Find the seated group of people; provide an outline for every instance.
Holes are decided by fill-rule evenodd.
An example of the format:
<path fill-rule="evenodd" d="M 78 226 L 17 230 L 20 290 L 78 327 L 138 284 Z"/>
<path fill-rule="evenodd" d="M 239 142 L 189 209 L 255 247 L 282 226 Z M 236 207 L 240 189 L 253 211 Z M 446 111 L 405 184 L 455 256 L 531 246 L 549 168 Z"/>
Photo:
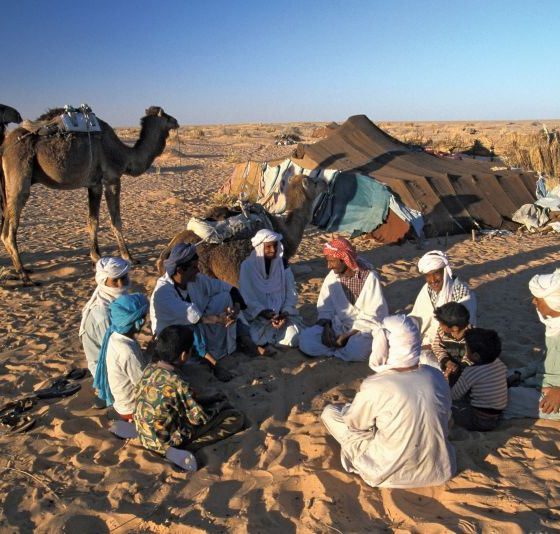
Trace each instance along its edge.
<path fill-rule="evenodd" d="M 305 328 L 297 309 L 297 292 L 293 273 L 283 256 L 282 235 L 263 229 L 252 238 L 253 251 L 240 267 L 239 289 L 199 273 L 195 245 L 177 244 L 165 262 L 165 274 L 158 279 L 150 301 L 140 293 L 129 293 L 128 263 L 120 258 L 101 258 L 96 267 L 97 288 L 83 311 L 80 335 L 98 396 L 97 407 L 112 405 L 119 417 L 134 423 L 143 446 L 163 455 L 169 446 L 194 450 L 241 430 L 245 417 L 222 398 L 205 398 L 191 390 L 183 365 L 191 355 L 210 365 L 219 381 L 233 378 L 222 362 L 240 346 L 264 356 L 279 346 L 297 347 L 309 357 L 332 356 L 347 361 L 368 361 L 375 374 L 365 379 L 352 404 L 327 406 L 322 415 L 323 423 L 340 444 L 343 467 L 374 486 L 409 487 L 441 484 L 455 473 L 454 450 L 448 440 L 448 426 L 452 412 L 454 422 L 470 430 L 491 431 L 502 417 L 560 417 L 560 273 L 533 277 L 530 286 L 540 319 L 547 326 L 547 358 L 542 364 L 508 372 L 500 358 L 501 342 L 497 332 L 476 327 L 476 297 L 469 287 L 454 276 L 445 253 L 432 250 L 420 259 L 418 269 L 427 279 L 409 315 L 390 315 L 381 283 L 372 266 L 360 257 L 347 239 L 332 239 L 323 249 L 329 271 L 318 296 L 316 325 Z M 152 354 L 143 353 L 135 338 L 149 312 L 154 341 Z"/>

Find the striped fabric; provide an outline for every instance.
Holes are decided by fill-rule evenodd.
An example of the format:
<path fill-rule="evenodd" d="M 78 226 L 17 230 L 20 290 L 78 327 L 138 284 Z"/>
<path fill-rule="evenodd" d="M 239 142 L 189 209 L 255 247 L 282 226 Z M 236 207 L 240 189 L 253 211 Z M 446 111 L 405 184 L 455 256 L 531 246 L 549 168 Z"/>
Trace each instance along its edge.
<path fill-rule="evenodd" d="M 446 334 L 440 326 L 432 343 L 432 350 L 442 368 L 449 358 L 458 364 L 471 365 L 470 361 L 465 358 L 466 347 L 464 337 L 458 340 L 449 334 Z M 472 325 L 468 325 L 467 329 L 472 328 Z"/>
<path fill-rule="evenodd" d="M 508 399 L 507 382 L 507 368 L 501 360 L 498 358 L 491 363 L 483 365 L 476 365 L 464 368 L 456 384 L 452 388 L 451 392 L 453 401 L 463 398 L 470 391 L 471 405 L 476 408 L 502 410 L 506 407 Z"/>

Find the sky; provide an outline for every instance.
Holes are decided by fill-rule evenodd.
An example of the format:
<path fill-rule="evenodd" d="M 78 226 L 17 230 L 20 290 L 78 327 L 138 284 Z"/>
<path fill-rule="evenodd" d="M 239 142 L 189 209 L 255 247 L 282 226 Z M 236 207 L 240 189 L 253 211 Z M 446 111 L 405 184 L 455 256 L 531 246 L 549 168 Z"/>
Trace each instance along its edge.
<path fill-rule="evenodd" d="M 2 71 L 0 78 L 0 102 L 14 107 L 26 118 L 34 118 L 51 107 L 87 102 L 99 116 L 114 126 L 136 126 L 147 107 L 158 104 L 184 124 L 206 124 L 341 121 L 354 114 L 365 114 L 375 121 L 560 119 L 560 1 L 556 0 L 424 0 L 284 0 L 280 1 L 102 0 L 5 0 L 2 4 Z"/>

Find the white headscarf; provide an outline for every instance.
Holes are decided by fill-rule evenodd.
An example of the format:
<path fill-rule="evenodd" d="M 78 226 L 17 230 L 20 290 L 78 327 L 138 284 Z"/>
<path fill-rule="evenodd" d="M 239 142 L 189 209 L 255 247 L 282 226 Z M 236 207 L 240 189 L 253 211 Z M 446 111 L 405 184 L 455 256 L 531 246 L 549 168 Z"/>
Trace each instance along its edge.
<path fill-rule="evenodd" d="M 436 303 L 436 307 L 441 306 L 451 301 L 453 285 L 453 281 L 452 270 L 449 263 L 448 257 L 443 251 L 433 250 L 421 257 L 418 263 L 418 268 L 421 274 L 426 274 L 436 270 L 443 269 L 444 277 L 442 288 L 438 295 L 438 299 Z"/>
<path fill-rule="evenodd" d="M 560 312 L 560 269 L 556 269 L 552 274 L 540 275 L 536 275 L 532 277 L 529 283 L 529 288 L 533 296 L 544 299 L 547 305 L 552 309 Z M 560 317 L 545 317 L 537 310 L 540 320 L 546 327 L 545 335 L 548 337 L 553 337 L 560 334 Z"/>
<path fill-rule="evenodd" d="M 252 281 L 257 292 L 266 295 L 268 307 L 276 313 L 280 312 L 284 301 L 285 277 L 283 257 L 284 249 L 282 242 L 283 235 L 267 229 L 263 229 L 258 231 L 251 240 L 254 249 L 247 261 L 253 273 Z M 266 272 L 264 253 L 264 243 L 277 242 L 277 252 L 275 257 L 271 262 L 268 276 Z"/>
<path fill-rule="evenodd" d="M 419 331 L 413 319 L 403 314 L 387 316 L 382 322 L 381 327 L 373 336 L 372 350 L 369 361 L 369 367 L 377 373 L 392 369 L 410 367 L 418 364 L 421 350 L 421 340 Z"/>
<path fill-rule="evenodd" d="M 97 287 L 91 297 L 82 310 L 82 318 L 79 331 L 79 337 L 85 333 L 85 325 L 92 308 L 99 305 L 103 306 L 107 306 L 117 298 L 122 295 L 128 292 L 128 286 L 120 288 L 107 287 L 106 282 L 109 278 L 114 279 L 121 278 L 129 272 L 130 268 L 130 263 L 122 258 L 114 257 L 102 257 L 96 264 L 96 269 L 95 278 Z"/>

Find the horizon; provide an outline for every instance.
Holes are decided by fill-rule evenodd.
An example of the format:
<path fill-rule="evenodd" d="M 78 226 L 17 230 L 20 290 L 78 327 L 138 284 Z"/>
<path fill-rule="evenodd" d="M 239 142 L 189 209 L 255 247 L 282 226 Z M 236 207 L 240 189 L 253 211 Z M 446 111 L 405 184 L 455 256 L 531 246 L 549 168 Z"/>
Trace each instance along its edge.
<path fill-rule="evenodd" d="M 281 6 L 248 0 L 237 7 L 221 0 L 202 6 L 193 2 L 170 0 L 155 5 L 145 0 L 114 2 L 102 0 L 90 5 L 58 0 L 48 4 L 31 0 L 5 5 L 4 70 L 11 74 L 3 80 L 1 103 L 16 107 L 25 118 L 35 118 L 51 107 L 88 103 L 97 115 L 118 127 L 135 127 L 149 105 L 160 105 L 182 124 L 195 125 L 342 122 L 351 115 L 366 114 L 373 122 L 456 122 L 545 121 L 538 117 L 560 117 L 560 103 L 555 90 L 560 81 L 560 72 L 555 67 L 560 50 L 555 21 L 560 19 L 560 2 L 546 0 L 529 6 L 521 0 L 488 2 L 476 0 L 465 8 L 434 0 L 419 4 L 404 0 L 389 4 L 376 1 L 356 0 L 352 3 L 286 0 Z"/>

